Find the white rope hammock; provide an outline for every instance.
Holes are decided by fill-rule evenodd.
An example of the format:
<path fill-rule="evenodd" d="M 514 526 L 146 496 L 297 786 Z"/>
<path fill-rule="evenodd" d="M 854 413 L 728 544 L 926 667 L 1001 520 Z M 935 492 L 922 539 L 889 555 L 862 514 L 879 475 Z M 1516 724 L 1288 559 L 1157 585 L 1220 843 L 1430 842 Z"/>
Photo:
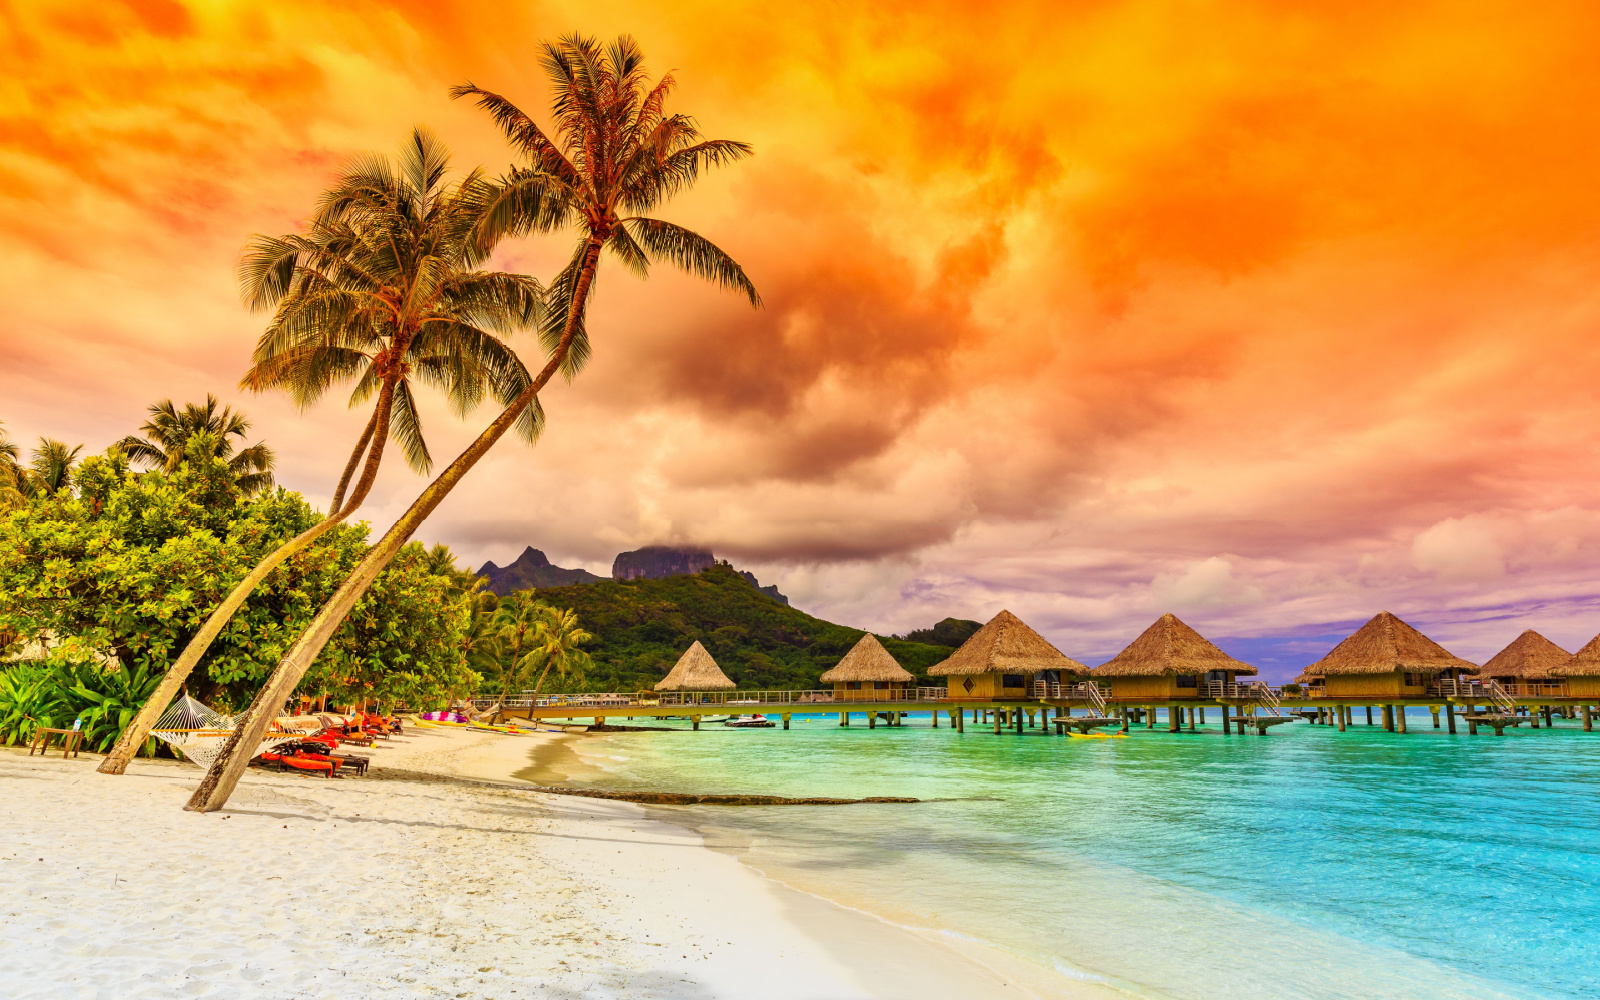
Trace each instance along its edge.
<path fill-rule="evenodd" d="M 184 693 L 157 721 L 149 733 L 170 746 L 183 758 L 203 768 L 209 768 L 234 730 L 235 724 L 232 717 L 220 715 Z M 257 753 L 303 737 L 303 733 L 282 734 L 275 733 L 265 736 Z"/>

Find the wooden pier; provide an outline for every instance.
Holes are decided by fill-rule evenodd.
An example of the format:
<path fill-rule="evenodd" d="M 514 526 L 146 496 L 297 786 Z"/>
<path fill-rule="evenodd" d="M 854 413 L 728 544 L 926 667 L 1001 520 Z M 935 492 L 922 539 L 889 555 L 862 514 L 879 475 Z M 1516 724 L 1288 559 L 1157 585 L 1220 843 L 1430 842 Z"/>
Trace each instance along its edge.
<path fill-rule="evenodd" d="M 910 713 L 930 713 L 929 725 L 965 733 L 969 727 L 993 733 L 1082 733 L 1115 726 L 1125 732 L 1138 725 L 1167 732 L 1193 732 L 1214 711 L 1226 735 L 1251 732 L 1260 735 L 1292 721 L 1337 728 L 1341 732 L 1363 725 L 1398 733 L 1407 732 L 1406 708 L 1428 707 L 1433 727 L 1455 733 L 1464 721 L 1469 735 L 1486 726 L 1498 734 L 1521 725 L 1548 729 L 1559 719 L 1572 721 L 1585 732 L 1593 731 L 1595 699 L 1570 697 L 1543 684 L 1537 692 L 1517 692 L 1475 683 L 1436 684 L 1428 696 L 1386 700 L 1318 698 L 1261 683 L 1202 684 L 1191 699 L 1118 699 L 1114 689 L 1089 682 L 1070 684 L 1035 683 L 1022 697 L 1006 699 L 951 699 L 947 687 L 907 687 L 894 691 L 894 698 L 880 698 L 872 690 L 837 692 L 833 690 L 624 693 L 563 695 L 506 700 L 502 706 L 507 716 L 530 720 L 592 720 L 597 726 L 616 719 L 687 719 L 696 730 L 705 717 L 759 713 L 776 717 L 787 730 L 794 715 L 836 715 L 840 726 L 901 727 Z M 487 708 L 495 699 L 477 699 L 474 704 Z"/>

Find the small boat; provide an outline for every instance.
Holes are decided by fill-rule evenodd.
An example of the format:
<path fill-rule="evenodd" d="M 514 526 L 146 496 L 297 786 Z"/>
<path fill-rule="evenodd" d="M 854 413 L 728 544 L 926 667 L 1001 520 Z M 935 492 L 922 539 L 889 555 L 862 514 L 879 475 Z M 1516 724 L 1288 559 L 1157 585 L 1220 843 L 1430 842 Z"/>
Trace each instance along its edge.
<path fill-rule="evenodd" d="M 726 715 L 706 715 L 701 717 L 701 722 L 706 724 L 721 722 L 725 723 L 734 717 Z M 692 716 L 685 716 L 684 719 L 692 719 Z"/>
<path fill-rule="evenodd" d="M 1072 738 L 1085 739 L 1116 739 L 1127 738 L 1127 734 L 1119 732 L 1113 733 L 1092 733 L 1071 733 L 1067 734 Z"/>
<path fill-rule="evenodd" d="M 753 715 L 743 715 L 725 720 L 724 725 L 731 728 L 774 728 L 776 724 L 759 713 Z"/>

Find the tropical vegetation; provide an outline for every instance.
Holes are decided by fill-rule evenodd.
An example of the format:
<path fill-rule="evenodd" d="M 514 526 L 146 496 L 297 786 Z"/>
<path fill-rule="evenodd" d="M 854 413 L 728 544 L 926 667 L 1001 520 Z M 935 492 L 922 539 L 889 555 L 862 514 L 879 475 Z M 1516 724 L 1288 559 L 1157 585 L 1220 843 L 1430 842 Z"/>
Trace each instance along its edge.
<path fill-rule="evenodd" d="M 157 401 L 148 407 L 150 417 L 140 429 L 140 436 L 129 435 L 116 444 L 131 463 L 173 472 L 193 454 L 226 462 L 241 493 L 250 496 L 273 487 L 274 454 L 268 446 L 261 442 L 236 450 L 233 438 L 244 439 L 251 425 L 247 417 L 228 406 L 221 406 L 215 396 L 208 394 L 204 404 L 187 403 L 180 411 L 170 399 Z"/>
<path fill-rule="evenodd" d="M 698 574 L 538 589 L 536 599 L 570 609 L 596 637 L 587 647 L 592 663 L 582 675 L 552 687 L 552 691 L 646 691 L 665 676 L 685 649 L 698 639 L 730 678 L 744 689 L 807 689 L 819 687 L 818 676 L 835 665 L 865 632 L 806 615 L 760 592 L 742 575 L 723 562 Z M 880 636 L 884 645 L 907 670 L 925 679 L 927 668 L 949 656 L 953 647 Z"/>
<path fill-rule="evenodd" d="M 558 370 L 571 379 L 591 354 L 584 320 L 602 250 L 608 249 L 641 277 L 659 259 L 761 303 L 753 284 L 730 256 L 695 232 L 643 215 L 694 184 L 701 172 L 749 155 L 745 143 L 703 139 L 689 117 L 665 111 L 673 83 L 670 73 L 652 85 L 644 71 L 642 51 L 627 35 L 604 47 L 595 39 L 574 35 L 541 47 L 541 62 L 551 86 L 554 139 L 511 102 L 469 84 L 455 90 L 457 96 L 474 95 L 528 162 L 501 183 L 478 238 L 487 245 L 506 235 L 549 233 L 572 225 L 581 237 L 570 261 L 550 286 L 539 329 L 548 357 L 543 368 L 487 428 L 426 489 L 349 576 L 263 686 L 235 733 L 186 807 L 209 812 L 225 803 L 248 761 L 234 749 L 258 741 L 280 701 L 292 691 L 372 582 L 452 489 L 510 428 L 526 421 L 541 389 Z"/>

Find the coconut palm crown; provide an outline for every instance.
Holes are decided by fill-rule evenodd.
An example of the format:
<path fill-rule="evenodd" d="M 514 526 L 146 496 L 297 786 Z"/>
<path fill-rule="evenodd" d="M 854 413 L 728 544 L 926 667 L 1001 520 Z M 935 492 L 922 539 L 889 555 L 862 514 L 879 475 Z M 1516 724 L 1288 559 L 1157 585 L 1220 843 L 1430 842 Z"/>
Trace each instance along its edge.
<path fill-rule="evenodd" d="M 530 380 L 525 366 L 499 338 L 535 324 L 544 291 L 533 277 L 482 269 L 494 245 L 482 238 L 483 215 L 496 200 L 498 189 L 477 169 L 448 184 L 449 153 L 432 133 L 418 127 L 404 145 L 397 164 L 373 154 L 354 157 L 321 200 L 304 233 L 252 239 L 239 268 L 242 298 L 251 310 L 274 310 L 240 386 L 256 391 L 281 390 L 306 408 L 340 382 L 353 382 L 350 406 L 380 397 L 369 431 L 373 455 L 391 435 L 414 470 L 425 473 L 432 466 L 411 384 L 414 379 L 443 391 L 457 413 L 466 414 L 489 393 L 504 404 L 518 397 Z M 525 412 L 516 429 L 529 441 L 536 438 L 543 416 L 536 404 Z"/>
<path fill-rule="evenodd" d="M 515 235 L 577 227 L 581 236 L 572 258 L 550 285 L 551 306 L 539 328 L 546 350 L 554 353 L 569 325 L 574 327 L 561 370 L 570 379 L 588 360 L 591 350 L 582 321 L 602 248 L 643 278 L 653 262 L 665 261 L 721 287 L 742 292 L 753 305 L 761 304 L 756 288 L 732 257 L 702 236 L 680 226 L 643 215 L 693 185 L 703 171 L 748 157 L 752 147 L 740 141 L 702 138 L 691 117 L 665 111 L 675 80 L 667 73 L 652 86 L 644 72 L 642 51 L 631 37 L 623 35 L 604 48 L 595 38 L 569 34 L 558 42 L 542 44 L 540 61 L 553 90 L 550 107 L 556 137 L 553 141 L 530 116 L 502 96 L 469 83 L 452 89 L 451 97 L 474 96 L 528 163 L 505 177 L 485 223 L 487 233 Z"/>
<path fill-rule="evenodd" d="M 130 462 L 174 472 L 186 459 L 190 442 L 201 435 L 210 435 L 212 456 L 226 461 L 240 489 L 248 495 L 273 487 L 274 454 L 266 444 L 258 443 L 235 451 L 233 438 L 244 440 L 251 425 L 246 415 L 220 403 L 209 393 L 204 404 L 187 403 L 181 410 L 169 399 L 157 401 L 148 407 L 150 418 L 140 428 L 141 436 L 127 436 L 115 444 Z"/>

